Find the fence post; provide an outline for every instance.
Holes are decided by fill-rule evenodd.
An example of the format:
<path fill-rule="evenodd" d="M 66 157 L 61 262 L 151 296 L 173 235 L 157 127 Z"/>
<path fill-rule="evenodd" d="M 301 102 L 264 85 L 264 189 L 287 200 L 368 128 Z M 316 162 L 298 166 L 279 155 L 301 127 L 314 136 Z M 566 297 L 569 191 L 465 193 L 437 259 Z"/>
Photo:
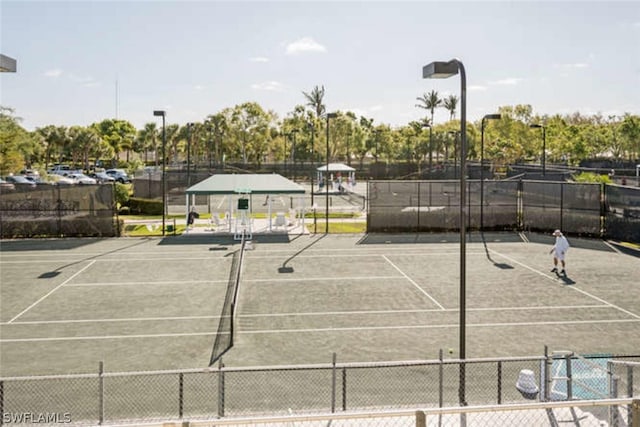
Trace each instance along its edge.
<path fill-rule="evenodd" d="M 179 376 L 179 397 L 178 414 L 178 418 L 181 419 L 183 418 L 183 403 L 184 381 L 184 373 L 180 371 Z"/>
<path fill-rule="evenodd" d="M 633 380 L 633 370 L 631 365 L 627 365 L 627 397 L 633 397 L 634 392 L 633 391 L 634 387 Z M 628 425 L 633 425 L 633 420 L 636 420 L 637 423 L 640 424 L 640 418 L 637 414 L 633 417 L 633 402 L 628 408 Z"/>
<path fill-rule="evenodd" d="M 343 403 L 342 407 L 343 411 L 347 411 L 347 374 L 346 367 L 342 367 L 342 403 Z"/>
<path fill-rule="evenodd" d="M 502 398 L 501 400 L 502 394 L 502 361 L 498 361 L 497 366 L 497 378 L 498 382 L 497 386 L 498 394 L 497 399 L 497 403 L 500 404 L 502 403 Z"/>
<path fill-rule="evenodd" d="M 331 413 L 335 412 L 336 390 L 336 374 L 337 376 L 336 367 L 336 361 L 337 357 L 335 352 L 334 351 L 332 358 L 332 378 L 331 399 Z"/>
<path fill-rule="evenodd" d="M 618 409 L 617 405 L 610 405 L 609 408 L 610 426 L 617 427 L 619 423 L 618 424 L 619 419 L 618 414 Z M 612 387 L 611 393 L 614 398 L 618 398 L 618 379 L 614 375 L 611 382 L 611 389 Z"/>
<path fill-rule="evenodd" d="M 427 427 L 426 418 L 424 411 L 417 410 L 415 416 L 415 426 L 418 427 Z"/>
<path fill-rule="evenodd" d="M 0 426 L 4 425 L 3 424 L 4 418 L 4 382 L 0 380 Z"/>
<path fill-rule="evenodd" d="M 443 351 L 441 348 L 439 351 L 439 389 L 438 393 L 439 399 L 439 407 L 442 408 L 443 406 Z"/>
<path fill-rule="evenodd" d="M 569 401 L 573 400 L 573 395 L 572 390 L 573 386 L 572 381 L 572 367 L 571 365 L 572 361 L 571 356 L 572 358 L 572 354 L 567 354 L 565 357 L 566 370 L 567 382 L 567 401 Z"/>
<path fill-rule="evenodd" d="M 224 415 L 224 389 L 225 387 L 224 382 L 224 373 L 223 371 L 224 365 L 220 357 L 218 368 L 218 416 L 223 419 Z"/>
<path fill-rule="evenodd" d="M 420 219 L 421 199 L 421 183 L 422 182 L 418 181 L 417 186 L 418 193 L 417 198 L 417 230 L 415 231 L 419 232 L 420 230 Z"/>
<path fill-rule="evenodd" d="M 548 402 L 550 399 L 550 390 L 552 383 L 552 379 L 550 374 L 552 361 L 548 353 L 548 348 L 545 344 L 544 351 L 545 362 L 544 367 L 544 382 L 545 386 L 544 391 L 544 401 Z"/>
<path fill-rule="evenodd" d="M 104 366 L 104 362 L 100 360 L 99 365 L 99 369 L 98 376 L 99 374 L 98 393 L 99 393 L 98 400 L 98 408 L 99 412 L 98 417 L 98 425 L 102 425 L 104 421 Z"/>
<path fill-rule="evenodd" d="M 563 220 L 564 212 L 563 213 L 564 207 L 563 209 L 564 201 L 564 183 L 561 183 L 560 186 L 560 230 L 564 230 L 563 224 Z"/>
<path fill-rule="evenodd" d="M 640 427 L 640 399 L 635 399 L 632 401 L 631 408 L 632 408 L 631 413 L 631 418 L 629 426 L 634 427 Z"/>

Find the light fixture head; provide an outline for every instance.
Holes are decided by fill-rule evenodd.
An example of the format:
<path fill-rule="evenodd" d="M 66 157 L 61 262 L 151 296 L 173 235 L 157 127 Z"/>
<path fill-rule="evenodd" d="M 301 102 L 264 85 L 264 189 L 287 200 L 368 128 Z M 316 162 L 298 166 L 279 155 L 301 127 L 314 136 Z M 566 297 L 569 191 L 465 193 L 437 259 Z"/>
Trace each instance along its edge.
<path fill-rule="evenodd" d="M 529 127 L 532 128 L 544 128 L 544 126 L 539 124 L 530 124 Z"/>
<path fill-rule="evenodd" d="M 448 78 L 454 75 L 458 74 L 458 64 L 456 60 L 452 60 L 447 62 L 439 61 L 435 61 L 423 67 L 423 78 Z"/>
<path fill-rule="evenodd" d="M 501 114 L 497 113 L 495 114 L 488 114 L 484 116 L 484 119 L 491 120 L 500 120 L 501 118 Z"/>
<path fill-rule="evenodd" d="M 167 113 L 163 110 L 154 110 L 153 113 L 154 116 L 160 116 L 164 117 L 166 114 Z"/>

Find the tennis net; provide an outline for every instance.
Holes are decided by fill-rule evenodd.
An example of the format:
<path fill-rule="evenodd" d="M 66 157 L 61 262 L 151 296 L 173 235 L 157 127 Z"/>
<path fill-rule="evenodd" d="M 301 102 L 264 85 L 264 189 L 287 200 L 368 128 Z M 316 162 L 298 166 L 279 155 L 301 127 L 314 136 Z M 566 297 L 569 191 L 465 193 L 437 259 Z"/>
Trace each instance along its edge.
<path fill-rule="evenodd" d="M 233 346 L 235 327 L 235 321 L 238 293 L 244 256 L 246 241 L 246 235 L 243 230 L 241 238 L 240 249 L 233 253 L 232 263 L 223 306 L 211 355 L 209 366 L 211 366 L 227 351 Z"/>

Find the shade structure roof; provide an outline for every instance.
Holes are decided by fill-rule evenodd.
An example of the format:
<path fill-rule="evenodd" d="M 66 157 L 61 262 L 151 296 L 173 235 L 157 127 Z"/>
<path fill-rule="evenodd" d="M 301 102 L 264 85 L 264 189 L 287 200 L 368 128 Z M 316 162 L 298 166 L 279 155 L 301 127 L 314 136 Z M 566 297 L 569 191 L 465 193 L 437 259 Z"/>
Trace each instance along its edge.
<path fill-rule="evenodd" d="M 205 195 L 214 194 L 305 194 L 305 188 L 288 179 L 278 174 L 216 174 L 190 187 L 186 190 L 186 194 Z"/>
<path fill-rule="evenodd" d="M 355 171 L 355 169 L 347 165 L 340 163 L 329 163 L 328 167 L 328 171 L 331 172 L 348 172 Z M 321 172 L 327 171 L 327 165 L 324 165 L 317 168 L 317 171 L 323 171 Z"/>

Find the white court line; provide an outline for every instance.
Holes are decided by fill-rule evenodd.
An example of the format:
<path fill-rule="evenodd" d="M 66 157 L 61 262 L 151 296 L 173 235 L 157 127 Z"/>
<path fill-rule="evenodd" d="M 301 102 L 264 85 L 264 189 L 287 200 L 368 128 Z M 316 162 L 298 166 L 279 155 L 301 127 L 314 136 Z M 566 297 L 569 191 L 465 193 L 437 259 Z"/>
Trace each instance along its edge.
<path fill-rule="evenodd" d="M 130 286 L 153 285 L 178 284 L 178 285 L 199 284 L 228 284 L 228 279 L 225 280 L 186 280 L 162 281 L 150 282 L 146 281 L 130 282 L 108 282 L 86 283 L 75 283 L 66 285 L 66 287 L 79 287 L 102 286 Z"/>
<path fill-rule="evenodd" d="M 395 310 L 373 310 L 351 311 L 315 312 L 291 312 L 285 313 L 241 314 L 237 316 L 243 318 L 266 317 L 306 316 L 341 315 L 396 314 L 425 313 L 457 312 L 460 310 L 456 309 L 417 309 Z M 556 310 L 561 309 L 570 310 L 586 308 L 590 309 L 597 308 L 612 308 L 607 305 L 573 305 L 571 306 L 535 306 L 529 307 L 525 306 L 521 307 L 485 308 L 467 308 L 467 312 L 476 311 L 514 311 L 537 310 Z"/>
<path fill-rule="evenodd" d="M 459 323 L 454 324 L 428 325 L 373 326 L 361 327 L 344 327 L 322 328 L 294 329 L 261 330 L 245 331 L 237 331 L 238 334 L 248 335 L 253 334 L 303 333 L 318 332 L 342 332 L 376 330 L 422 329 L 430 329 L 459 328 Z M 0 343 L 44 342 L 59 341 L 100 340 L 114 339 L 184 337 L 203 336 L 209 336 L 216 335 L 218 332 L 178 333 L 154 334 L 120 335 L 92 336 L 62 337 L 25 338 L 7 339 L 0 339 Z M 640 323 L 640 320 L 630 319 L 623 320 L 595 320 L 573 321 L 555 321 L 508 323 L 467 324 L 467 327 L 481 328 L 506 327 L 528 327 L 544 325 L 578 325 L 622 323 Z M 229 333 L 222 333 L 223 336 Z"/>
<path fill-rule="evenodd" d="M 316 281 L 337 281 L 346 282 L 343 284 L 348 285 L 347 281 L 366 280 L 379 280 L 400 279 L 404 279 L 404 276 L 360 276 L 346 277 L 315 277 L 293 278 L 282 278 L 278 277 L 262 279 L 242 279 L 242 283 L 276 282 L 293 282 Z"/>
<path fill-rule="evenodd" d="M 11 323 L 43 300 L 50 295 L 88 268 L 93 265 L 97 261 L 93 260 L 90 263 L 75 273 L 70 277 L 59 285 L 43 296 L 35 302 L 11 319 L 8 323 Z"/>
<path fill-rule="evenodd" d="M 602 303 L 618 310 L 637 319 L 640 319 L 640 315 L 636 314 L 589 293 L 581 289 L 576 286 L 566 286 L 567 288 L 585 295 Z M 526 265 L 512 258 L 502 254 L 494 250 L 488 249 L 493 253 L 506 259 L 522 266 L 532 271 L 557 283 L 557 278 L 553 277 L 533 268 Z"/>
<path fill-rule="evenodd" d="M 63 324 L 86 323 L 132 322 L 155 321 L 163 321 L 168 320 L 172 321 L 181 320 L 191 320 L 214 319 L 218 319 L 225 316 L 176 316 L 172 317 L 168 316 L 169 317 L 157 317 L 135 318 L 115 318 L 107 319 L 109 318 L 93 319 L 75 319 L 39 321 L 17 321 L 10 324 L 8 323 L 0 323 L 0 326 L 13 325 L 28 325 L 51 324 Z"/>
<path fill-rule="evenodd" d="M 226 316 L 183 316 L 120 318 L 82 319 L 27 321 L 16 321 L 10 324 L 6 322 L 0 323 L 0 327 L 10 325 L 17 326 L 21 325 L 56 324 L 91 323 L 128 322 L 158 321 L 169 320 L 194 320 L 219 319 Z M 238 318 L 288 317 L 293 316 L 309 317 L 318 316 L 355 315 L 363 315 L 392 314 L 390 315 L 417 313 L 440 313 L 444 310 L 438 309 L 408 309 L 404 310 L 371 310 L 349 311 L 311 312 L 262 313 L 244 314 L 237 314 Z M 494 311 L 508 311 L 545 310 L 566 310 L 604 308 L 612 308 L 608 305 L 572 305 L 568 306 L 533 306 L 490 308 L 468 308 L 467 312 Z M 443 311 L 452 312 L 457 312 L 460 310 L 456 309 L 446 309 Z"/>
<path fill-rule="evenodd" d="M 243 331 L 238 331 L 237 334 L 261 334 L 284 333 L 295 333 L 347 331 L 384 330 L 413 329 L 430 329 L 453 328 L 459 328 L 459 323 L 453 324 L 431 325 L 411 325 L 389 326 L 348 327 L 320 328 L 298 329 L 265 330 Z M 567 325 L 615 323 L 635 323 L 640 322 L 640 320 L 630 319 L 625 319 L 621 320 L 595 320 L 573 321 L 555 321 L 533 322 L 507 323 L 466 324 L 467 327 L 483 328 L 486 327 L 514 327 L 523 326 L 528 327 L 544 325 Z"/>
<path fill-rule="evenodd" d="M 608 242 L 609 241 L 603 240 L 604 244 L 618 254 L 622 254 L 622 252 L 614 246 Z"/>
<path fill-rule="evenodd" d="M 160 261 L 165 262 L 170 261 L 175 262 L 196 261 L 210 261 L 214 260 L 225 259 L 224 255 L 218 255 L 220 256 L 200 257 L 184 257 L 178 258 L 167 256 L 168 257 L 146 258 L 134 258 L 130 257 L 122 258 L 105 258 L 93 260 L 94 261 L 102 263 L 127 262 L 147 262 Z M 38 259 L 38 263 L 65 263 L 69 264 L 84 261 L 87 257 L 79 255 L 77 258 L 71 258 L 52 260 L 44 260 Z M 0 264 L 4 265 L 11 264 L 33 264 L 34 260 L 28 261 L 0 261 Z"/>
<path fill-rule="evenodd" d="M 392 262 L 388 259 L 386 255 L 382 255 L 383 258 L 392 266 L 399 272 L 412 284 L 421 292 L 426 296 L 442 310 L 446 309 L 436 300 L 431 296 L 423 289 L 413 280 L 407 275 L 398 267 Z"/>
<path fill-rule="evenodd" d="M 447 252 L 412 252 L 399 249 L 397 252 L 403 255 L 420 256 L 447 256 L 460 253 L 455 251 Z M 326 254 L 319 255 L 311 254 L 305 255 L 297 255 L 296 258 L 333 258 L 344 259 L 346 255 Z M 381 253 L 379 252 L 365 253 L 351 254 L 347 256 L 350 258 L 357 258 L 376 257 L 390 252 L 388 250 Z M 282 255 L 256 255 L 254 252 L 250 257 L 250 259 L 267 259 L 282 258 Z M 473 252 L 469 251 L 466 255 L 485 255 L 485 251 L 479 252 Z"/>
<path fill-rule="evenodd" d="M 181 333 L 149 334 L 127 335 L 116 335 L 94 336 L 61 337 L 28 338 L 8 339 L 1 339 L 0 343 L 10 343 L 33 342 L 67 341 L 90 340 L 126 339 L 155 338 L 178 337 L 207 336 L 215 335 L 218 333 L 214 331 L 214 332 Z M 229 333 L 221 333 L 221 335 L 225 335 Z"/>

